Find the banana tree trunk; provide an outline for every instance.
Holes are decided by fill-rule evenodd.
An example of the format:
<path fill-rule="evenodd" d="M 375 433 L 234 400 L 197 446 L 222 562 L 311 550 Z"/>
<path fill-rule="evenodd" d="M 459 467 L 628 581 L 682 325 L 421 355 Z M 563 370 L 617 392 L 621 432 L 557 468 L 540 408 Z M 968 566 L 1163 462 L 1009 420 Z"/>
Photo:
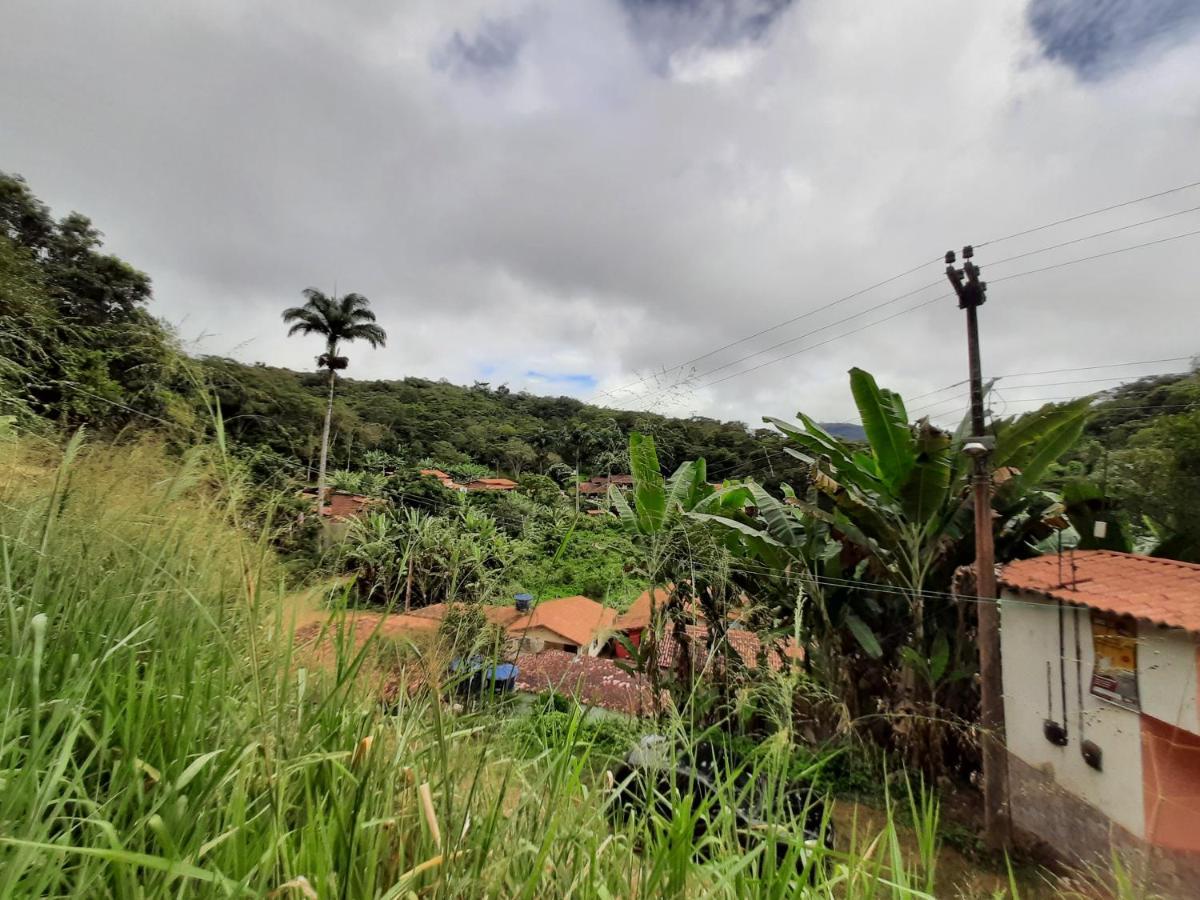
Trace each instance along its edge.
<path fill-rule="evenodd" d="M 329 390 L 327 407 L 324 420 L 318 473 L 317 496 L 317 513 L 320 518 L 324 505 L 327 462 L 331 421 L 335 384 L 335 370 L 331 367 L 329 371 Z"/>

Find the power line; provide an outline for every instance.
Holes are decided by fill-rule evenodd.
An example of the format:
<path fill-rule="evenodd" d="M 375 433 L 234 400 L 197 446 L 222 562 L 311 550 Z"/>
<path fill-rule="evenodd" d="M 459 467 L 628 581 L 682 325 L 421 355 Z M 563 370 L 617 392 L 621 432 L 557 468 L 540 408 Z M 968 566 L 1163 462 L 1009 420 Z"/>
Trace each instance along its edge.
<path fill-rule="evenodd" d="M 1080 263 L 1110 256 L 1189 237 L 1200 235 L 1200 229 L 1111 250 L 1038 268 L 991 279 L 988 283 L 992 284 L 1040 273 Z"/>
<path fill-rule="evenodd" d="M 623 392 L 644 383 L 652 377 L 681 369 L 775 330 L 782 328 L 860 296 L 865 293 L 893 282 L 933 264 L 941 261 L 937 258 L 920 264 L 849 294 L 770 326 L 705 353 L 663 370 L 652 376 L 648 375 L 621 387 L 606 390 L 594 396 L 592 402 L 603 397 Z"/>
<path fill-rule="evenodd" d="M 1181 356 L 1159 359 L 1095 365 L 1016 373 L 1008 373 L 992 377 L 997 380 L 1018 377 L 1035 376 L 1112 368 L 1128 367 L 1173 362 L 1190 361 L 1194 356 Z M 909 403 L 966 384 L 967 380 L 962 380 L 908 399 Z M 1156 377 L 1157 373 L 1152 373 L 1138 378 Z"/>
<path fill-rule="evenodd" d="M 988 283 L 993 284 L 1069 266 L 1190 237 L 1200 235 L 1200 229 L 1110 250 L 1084 257 L 1068 260 L 1042 267 L 991 279 Z M 951 292 L 905 309 L 900 312 L 847 332 L 830 339 L 792 353 L 781 356 L 745 370 L 714 381 L 694 386 L 693 390 L 711 387 L 723 382 L 755 371 L 840 339 L 914 311 L 930 304 L 954 296 Z M 654 397 L 666 392 L 660 391 L 647 396 Z M 742 362 L 750 356 L 734 362 Z"/>
<path fill-rule="evenodd" d="M 1025 384 L 1003 384 L 1004 390 L 1015 390 L 1064 386 L 1082 384 L 1092 384 L 1109 381 L 1123 381 L 1118 385 L 1104 390 L 1109 391 L 1116 390 L 1129 384 L 1134 384 L 1139 378 L 1132 381 L 1126 380 L 1128 376 L 1111 376 L 1111 377 Z M 962 395 L 953 395 L 908 410 L 912 413 L 960 400 Z M 1178 375 L 1183 376 L 1189 374 L 1184 372 L 1172 372 L 1168 373 L 1156 373 L 1148 377 L 1160 377 Z M 1000 381 L 1004 376 L 997 376 L 993 381 Z"/>
<path fill-rule="evenodd" d="M 992 267 L 1086 241 L 1106 236 L 1189 213 L 1200 211 L 1200 205 L 1190 208 L 1142 220 L 1058 243 L 989 262 L 988 267 Z"/>
<path fill-rule="evenodd" d="M 828 309 L 921 270 L 927 266 L 940 262 L 939 258 L 922 263 L 837 299 L 782 321 L 683 362 L 635 380 L 623 386 L 606 390 L 594 395 L 589 402 L 594 403 L 604 397 L 625 392 L 656 377 L 680 370 L 729 349 Z M 976 248 L 988 246 L 1110 211 L 1200 186 L 1200 180 L 1130 199 L 1028 228 L 1014 233 L 975 244 Z M 1097 237 L 1193 211 L 1191 209 L 1142 221 L 1009 258 L 998 262 L 1004 262 Z"/>
<path fill-rule="evenodd" d="M 1086 212 L 1070 216 L 1047 223 L 975 244 L 976 249 L 1042 231 L 1047 229 L 1149 200 L 1165 196 L 1195 187 L 1200 186 L 1200 181 L 1196 181 L 1170 188 L 1165 190 L 1124 201 Z"/>

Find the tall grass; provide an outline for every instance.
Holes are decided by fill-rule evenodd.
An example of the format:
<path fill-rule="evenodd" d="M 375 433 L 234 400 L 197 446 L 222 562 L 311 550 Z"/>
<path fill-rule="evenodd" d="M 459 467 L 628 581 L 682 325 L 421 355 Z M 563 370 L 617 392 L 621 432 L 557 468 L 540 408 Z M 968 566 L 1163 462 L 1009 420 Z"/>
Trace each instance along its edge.
<path fill-rule="evenodd" d="M 914 794 L 906 798 L 921 837 L 917 851 L 903 851 L 891 820 L 869 844 L 849 835 L 828 859 L 811 853 L 806 872 L 796 822 L 775 790 L 769 817 L 779 828 L 744 850 L 729 812 L 741 789 L 730 778 L 712 798 L 672 795 L 670 817 L 649 810 L 621 821 L 610 815 L 602 765 L 577 713 L 560 741 L 530 751 L 507 740 L 493 708 L 456 710 L 431 688 L 401 694 L 397 706 L 383 709 L 362 674 L 372 651 L 351 640 L 334 640 L 335 657 L 327 670 L 296 653 L 281 608 L 284 584 L 261 535 L 248 532 L 239 514 L 239 484 L 219 450 L 197 449 L 177 461 L 151 445 L 91 448 L 77 437 L 64 450 L 11 442 L 0 451 L 0 657 L 0 897 L 97 897 L 660 897 L 931 897 L 936 849 L 937 806 Z M 780 753 L 763 752 L 751 764 L 754 776 L 779 786 L 786 764 Z M 678 723 L 673 736 L 681 747 L 695 739 Z M 692 826 L 701 818 L 707 826 L 699 844 Z"/>

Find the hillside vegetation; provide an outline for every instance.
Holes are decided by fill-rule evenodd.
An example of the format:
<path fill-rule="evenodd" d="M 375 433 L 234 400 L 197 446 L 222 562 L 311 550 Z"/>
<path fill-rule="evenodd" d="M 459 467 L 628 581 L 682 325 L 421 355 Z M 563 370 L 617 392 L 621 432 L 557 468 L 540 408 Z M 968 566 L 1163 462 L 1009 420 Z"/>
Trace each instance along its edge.
<path fill-rule="evenodd" d="M 536 713 L 518 728 L 489 706 L 456 714 L 430 687 L 412 691 L 393 708 L 382 708 L 365 673 L 386 648 L 379 639 L 361 645 L 340 638 L 340 614 L 329 625 L 333 653 L 319 660 L 292 646 L 278 575 L 261 539 L 240 522 L 238 467 L 216 449 L 196 448 L 174 461 L 153 445 L 113 448 L 74 441 L 64 451 L 7 439 L 0 450 L 0 547 L 3 551 L 0 682 L 8 685 L 0 746 L 0 896 L 546 897 L 788 897 L 811 878 L 814 896 L 921 896 L 936 878 L 936 810 L 900 786 L 897 801 L 924 838 L 904 853 L 890 816 L 868 849 L 849 834 L 837 855 L 800 862 L 801 844 L 783 846 L 796 815 L 781 807 L 771 813 L 780 835 L 754 854 L 741 851 L 730 811 L 734 783 L 721 784 L 712 806 L 675 795 L 675 817 L 610 817 L 602 773 L 615 746 L 577 711 Z M 756 777 L 776 778 L 790 756 L 784 732 L 748 763 Z M 690 822 L 700 815 L 710 820 L 702 848 L 694 845 Z M 407 644 L 389 649 L 420 665 L 420 649 Z M 663 724 L 686 746 L 690 733 L 679 721 Z"/>

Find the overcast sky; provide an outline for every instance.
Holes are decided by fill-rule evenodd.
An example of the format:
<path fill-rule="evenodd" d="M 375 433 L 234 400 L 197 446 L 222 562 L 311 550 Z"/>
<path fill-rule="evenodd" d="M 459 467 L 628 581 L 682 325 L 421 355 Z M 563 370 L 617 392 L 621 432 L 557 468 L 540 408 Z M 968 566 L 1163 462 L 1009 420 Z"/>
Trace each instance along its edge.
<path fill-rule="evenodd" d="M 845 337 L 841 336 L 945 293 L 939 255 L 954 248 L 1200 179 L 1200 5 L 1193 0 L 794 0 L 206 0 L 202 2 L 6 0 L 0 23 L 0 169 L 22 174 L 58 214 L 76 208 L 96 220 L 112 249 L 154 277 L 157 313 L 176 325 L 191 350 L 308 369 L 319 350 L 316 339 L 287 339 L 278 315 L 307 286 L 367 294 L 390 335 L 387 349 L 351 348 L 351 376 L 473 379 L 633 408 L 747 420 L 804 410 L 824 420 L 853 418 L 845 370 L 859 364 L 911 397 L 965 378 L 962 314 L 945 298 Z M 996 375 L 1189 355 L 1200 350 L 1200 235 L 1002 282 L 1002 276 L 1200 229 L 1200 210 L 1002 264 L 1005 257 L 1200 205 L 1200 186 L 979 249 L 977 260 L 993 285 L 982 313 L 985 369 Z M 996 412 L 1032 408 L 1018 400 L 1089 391 L 1110 383 L 1057 385 L 1065 381 L 1181 368 L 1168 364 L 1001 381 Z M 709 356 L 723 346 L 923 263 L 922 270 Z M 871 307 L 936 281 L 938 285 L 869 313 Z"/>

